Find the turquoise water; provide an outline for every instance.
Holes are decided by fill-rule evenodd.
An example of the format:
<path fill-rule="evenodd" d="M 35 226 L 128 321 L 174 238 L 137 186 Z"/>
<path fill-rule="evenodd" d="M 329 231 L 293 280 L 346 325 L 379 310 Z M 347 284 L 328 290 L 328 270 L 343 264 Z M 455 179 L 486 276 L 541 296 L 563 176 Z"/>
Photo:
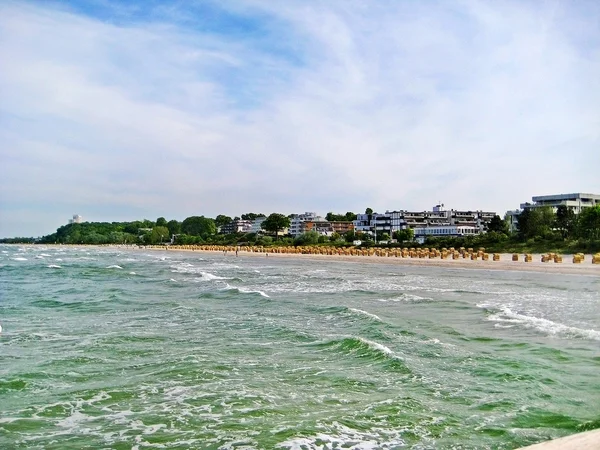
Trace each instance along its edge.
<path fill-rule="evenodd" d="M 331 261 L 197 252 L 183 253 L 125 249 L 0 246 L 0 449 L 146 449 L 150 448 L 247 449 L 509 449 L 600 426 L 600 280 L 596 277 Z"/>

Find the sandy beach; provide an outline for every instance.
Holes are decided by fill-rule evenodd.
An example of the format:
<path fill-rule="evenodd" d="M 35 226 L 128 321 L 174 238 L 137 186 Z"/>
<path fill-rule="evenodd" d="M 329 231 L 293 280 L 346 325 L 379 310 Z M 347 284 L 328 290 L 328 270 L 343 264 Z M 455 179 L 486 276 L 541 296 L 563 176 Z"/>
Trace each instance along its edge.
<path fill-rule="evenodd" d="M 586 254 L 584 260 L 579 263 L 573 263 L 573 255 L 563 255 L 563 262 L 559 263 L 551 262 L 541 262 L 542 254 L 533 254 L 531 262 L 524 262 L 524 255 L 519 255 L 519 261 L 512 261 L 512 254 L 500 254 L 500 261 L 486 260 L 465 258 L 453 259 L 407 257 L 383 256 L 363 256 L 287 253 L 265 253 L 239 250 L 236 257 L 240 258 L 248 257 L 287 258 L 305 259 L 319 261 L 334 261 L 350 263 L 379 264 L 386 264 L 429 267 L 443 267 L 459 269 L 494 270 L 533 272 L 595 276 L 600 276 L 600 264 L 592 264 L 592 255 Z M 225 258 L 236 258 L 235 250 L 229 250 L 226 255 L 222 250 L 195 250 L 178 247 L 169 247 L 168 252 L 182 251 L 189 252 L 221 254 Z"/>

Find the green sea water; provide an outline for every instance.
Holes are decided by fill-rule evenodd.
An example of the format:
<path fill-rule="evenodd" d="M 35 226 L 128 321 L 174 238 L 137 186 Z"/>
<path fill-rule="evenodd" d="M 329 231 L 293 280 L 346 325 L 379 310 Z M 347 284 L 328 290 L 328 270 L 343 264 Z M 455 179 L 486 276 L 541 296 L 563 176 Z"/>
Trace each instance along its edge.
<path fill-rule="evenodd" d="M 510 449 L 600 426 L 600 281 L 598 277 L 378 264 L 211 253 L 84 247 L 0 246 L 0 449 Z"/>

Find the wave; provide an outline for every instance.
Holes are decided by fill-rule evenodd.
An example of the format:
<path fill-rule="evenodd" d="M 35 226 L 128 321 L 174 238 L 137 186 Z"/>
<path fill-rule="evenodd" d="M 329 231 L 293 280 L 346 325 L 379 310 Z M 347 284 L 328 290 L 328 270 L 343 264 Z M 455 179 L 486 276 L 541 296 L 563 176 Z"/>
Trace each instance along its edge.
<path fill-rule="evenodd" d="M 497 326 L 506 328 L 510 325 L 520 325 L 526 328 L 540 331 L 548 335 L 570 338 L 587 339 L 596 340 L 600 341 L 600 331 L 592 329 L 584 329 L 555 322 L 548 319 L 516 313 L 506 306 L 499 312 L 492 314 L 488 317 L 489 321 L 497 322 Z"/>
<path fill-rule="evenodd" d="M 51 264 L 46 267 L 50 268 L 63 268 L 59 265 Z"/>
<path fill-rule="evenodd" d="M 380 322 L 382 322 L 381 318 L 375 314 L 359 309 L 355 308 L 349 308 L 349 312 L 350 311 L 357 314 L 362 315 Z"/>
<path fill-rule="evenodd" d="M 258 294 L 263 297 L 266 298 L 270 298 L 270 296 L 263 291 L 259 290 L 254 290 L 245 288 L 235 287 L 234 287 L 227 285 L 227 287 L 223 289 L 229 292 L 248 294 Z"/>
<path fill-rule="evenodd" d="M 108 269 L 122 269 L 124 268 L 118 265 L 111 265 L 106 267 Z"/>
<path fill-rule="evenodd" d="M 378 342 L 361 337 L 346 337 L 346 338 L 311 344 L 321 348 L 329 349 L 349 356 L 353 356 L 372 363 L 379 363 L 383 364 L 385 368 L 404 373 L 412 373 L 404 363 L 404 359 L 391 350 L 390 348 Z"/>
<path fill-rule="evenodd" d="M 201 278 L 204 280 L 210 281 L 215 280 L 224 280 L 229 278 L 227 278 L 212 274 L 208 272 L 206 272 L 200 271 Z"/>
<path fill-rule="evenodd" d="M 27 261 L 27 258 L 21 257 L 15 257 L 10 259 L 13 259 L 11 260 L 18 261 Z"/>

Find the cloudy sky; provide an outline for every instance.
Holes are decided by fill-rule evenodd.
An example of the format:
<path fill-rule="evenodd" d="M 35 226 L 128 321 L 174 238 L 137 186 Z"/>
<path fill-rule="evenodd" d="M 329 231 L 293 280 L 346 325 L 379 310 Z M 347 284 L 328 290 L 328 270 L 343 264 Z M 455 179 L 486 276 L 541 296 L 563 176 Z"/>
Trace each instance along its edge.
<path fill-rule="evenodd" d="M 502 214 L 536 195 L 571 192 L 600 193 L 600 2 L 595 0 L 435 1 L 274 1 L 270 0 L 136 1 L 97 0 L 77 1 L 1 1 L 0 10 L 0 237 L 49 235 L 76 213 L 91 221 L 124 221 L 160 217 L 181 220 L 192 215 L 239 215 L 246 212 L 362 212 L 368 206 L 379 212 L 398 209 L 425 210 L 440 201 L 450 208 L 493 210 Z"/>

